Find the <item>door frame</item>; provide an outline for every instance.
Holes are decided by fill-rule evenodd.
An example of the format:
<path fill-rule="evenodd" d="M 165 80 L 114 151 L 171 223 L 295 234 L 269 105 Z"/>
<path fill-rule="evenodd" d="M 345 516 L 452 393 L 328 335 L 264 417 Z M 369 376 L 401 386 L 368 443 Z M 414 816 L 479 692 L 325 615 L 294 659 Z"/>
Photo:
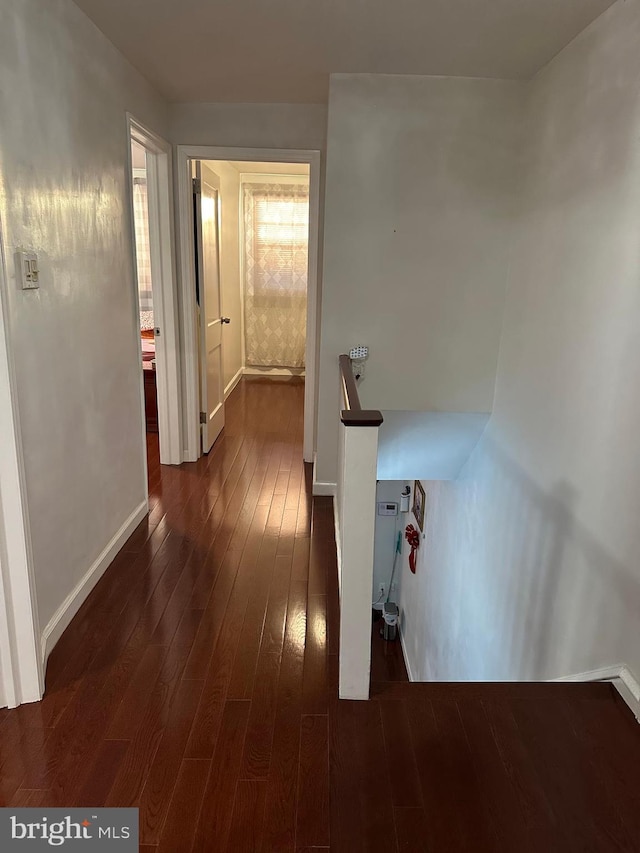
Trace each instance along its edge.
<path fill-rule="evenodd" d="M 182 334 L 184 358 L 184 461 L 196 461 L 199 457 L 199 386 L 197 341 L 195 325 L 195 264 L 193 234 L 192 188 L 190 162 L 194 160 L 210 160 L 308 164 L 310 168 L 309 183 L 309 226 L 305 376 L 303 456 L 305 462 L 313 462 L 315 439 L 317 374 L 318 370 L 317 345 L 319 338 L 319 299 L 318 276 L 320 210 L 320 150 L 273 149 L 200 145 L 177 145 L 176 150 L 176 191 L 178 210 L 178 248 L 182 313 Z"/>
<path fill-rule="evenodd" d="M 2 228 L 0 222 L 0 436 L 0 548 L 0 706 L 15 707 L 20 704 L 40 700 L 44 691 L 44 672 L 28 510 L 26 500 L 25 472 L 16 387 L 16 377 L 7 316 L 6 291 L 8 283 Z"/>
<path fill-rule="evenodd" d="M 137 269 L 135 265 L 135 225 L 133 207 L 133 177 L 130 140 L 134 140 L 144 147 L 147 153 L 147 189 L 151 270 L 155 326 L 160 329 L 160 335 L 155 338 L 157 365 L 156 376 L 160 464 L 182 464 L 182 414 L 178 298 L 176 279 L 172 149 L 170 144 L 127 112 L 128 164 L 128 181 L 136 289 L 134 306 L 136 317 L 136 329 L 139 325 L 138 304 Z M 146 465 L 146 425 L 144 417 L 144 379 L 141 369 L 140 380 L 143 420 L 143 455 L 145 467 L 145 489 L 148 489 Z M 139 363 L 142 364 L 141 339 L 138 333 Z"/>

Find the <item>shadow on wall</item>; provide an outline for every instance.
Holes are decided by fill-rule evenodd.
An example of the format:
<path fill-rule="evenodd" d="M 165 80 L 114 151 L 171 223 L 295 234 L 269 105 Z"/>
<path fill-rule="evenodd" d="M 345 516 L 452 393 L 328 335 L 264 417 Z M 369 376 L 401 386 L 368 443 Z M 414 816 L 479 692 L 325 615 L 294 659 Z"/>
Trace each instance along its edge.
<path fill-rule="evenodd" d="M 569 483 L 559 481 L 549 493 L 540 489 L 525 472 L 488 438 L 484 438 L 457 482 L 427 482 L 427 530 L 416 576 L 404 568 L 401 595 L 405 642 L 413 677 L 419 680 L 538 680 L 574 674 L 625 662 L 637 673 L 640 661 L 640 640 L 637 633 L 637 615 L 640 611 L 640 576 L 634 576 L 629 566 L 614 558 L 575 517 L 579 495 Z"/>

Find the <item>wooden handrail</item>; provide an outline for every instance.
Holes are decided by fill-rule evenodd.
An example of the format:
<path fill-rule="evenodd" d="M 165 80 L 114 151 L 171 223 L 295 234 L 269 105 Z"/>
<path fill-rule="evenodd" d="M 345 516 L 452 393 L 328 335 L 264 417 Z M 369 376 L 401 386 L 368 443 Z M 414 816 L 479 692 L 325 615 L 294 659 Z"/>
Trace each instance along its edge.
<path fill-rule="evenodd" d="M 349 356 L 343 353 L 339 358 L 339 365 L 341 377 L 342 391 L 345 407 L 341 412 L 341 421 L 345 426 L 366 427 L 379 427 L 383 422 L 383 416 L 379 410 L 363 410 L 360 404 L 358 391 Z"/>

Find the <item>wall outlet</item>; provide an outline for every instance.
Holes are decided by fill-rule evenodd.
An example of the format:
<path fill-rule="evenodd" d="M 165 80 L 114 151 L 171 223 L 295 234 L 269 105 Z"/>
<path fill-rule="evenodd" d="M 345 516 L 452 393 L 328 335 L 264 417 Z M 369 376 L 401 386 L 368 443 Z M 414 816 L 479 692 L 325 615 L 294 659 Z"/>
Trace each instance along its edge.
<path fill-rule="evenodd" d="M 379 586 L 379 594 L 382 595 L 384 594 L 386 590 L 386 586 L 384 583 L 380 583 Z"/>

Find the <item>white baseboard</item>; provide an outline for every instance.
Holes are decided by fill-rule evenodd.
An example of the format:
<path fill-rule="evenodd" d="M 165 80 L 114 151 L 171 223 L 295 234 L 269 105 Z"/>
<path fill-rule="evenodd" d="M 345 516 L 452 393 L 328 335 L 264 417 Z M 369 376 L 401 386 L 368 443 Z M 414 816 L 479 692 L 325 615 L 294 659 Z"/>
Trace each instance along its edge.
<path fill-rule="evenodd" d="M 640 683 L 626 664 L 619 664 L 573 675 L 552 679 L 553 682 L 598 682 L 602 681 L 611 682 L 640 723 Z"/>
<path fill-rule="evenodd" d="M 398 631 L 400 639 L 403 656 L 408 676 L 409 681 L 412 682 L 416 681 L 416 680 L 412 671 L 408 654 L 406 647 L 403 633 L 398 626 Z"/>
<path fill-rule="evenodd" d="M 224 399 L 226 400 L 231 393 L 233 391 L 243 375 L 243 368 L 241 367 L 227 385 L 224 390 Z"/>
<path fill-rule="evenodd" d="M 83 577 L 62 603 L 42 632 L 41 641 L 43 668 L 46 664 L 47 658 L 64 631 L 68 626 L 92 590 L 126 541 L 147 514 L 148 507 L 146 499 L 134 510 L 108 543 L 87 571 Z"/>
<path fill-rule="evenodd" d="M 336 483 L 321 482 L 314 480 L 312 486 L 312 494 L 315 496 L 326 496 L 335 497 L 336 489 Z"/>
<path fill-rule="evenodd" d="M 334 521 L 334 527 L 336 548 L 336 552 L 338 576 L 339 600 L 341 599 L 342 567 L 341 541 L 341 537 L 339 517 L 337 502 L 334 495 L 333 505 Z"/>
<path fill-rule="evenodd" d="M 318 481 L 316 477 L 317 463 L 317 455 L 314 451 L 313 460 L 312 489 L 312 494 L 315 496 L 325 496 L 336 497 L 337 485 L 335 482 L 326 482 Z M 334 509 L 335 507 L 335 500 L 334 502 Z"/>

